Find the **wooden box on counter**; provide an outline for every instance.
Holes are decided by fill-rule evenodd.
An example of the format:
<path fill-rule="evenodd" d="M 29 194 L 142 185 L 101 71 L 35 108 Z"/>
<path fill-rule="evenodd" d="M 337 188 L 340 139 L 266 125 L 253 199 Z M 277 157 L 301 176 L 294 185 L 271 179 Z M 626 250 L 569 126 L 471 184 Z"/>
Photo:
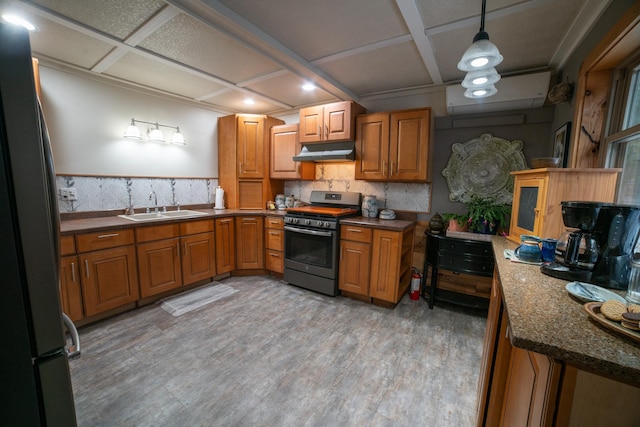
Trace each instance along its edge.
<path fill-rule="evenodd" d="M 511 172 L 514 177 L 514 184 L 513 201 L 509 234 L 508 239 L 516 243 L 520 242 L 521 235 L 534 235 L 544 238 L 558 238 L 565 229 L 562 217 L 561 201 L 583 201 L 606 202 L 610 203 L 614 201 L 618 177 L 621 169 L 599 169 L 594 168 L 582 169 L 552 168 L 544 168 Z"/>

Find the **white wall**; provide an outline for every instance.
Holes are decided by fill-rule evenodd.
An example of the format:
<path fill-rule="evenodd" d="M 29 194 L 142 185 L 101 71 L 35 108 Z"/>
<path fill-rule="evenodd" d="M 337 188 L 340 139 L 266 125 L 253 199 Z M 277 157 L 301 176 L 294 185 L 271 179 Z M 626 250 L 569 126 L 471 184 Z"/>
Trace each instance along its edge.
<path fill-rule="evenodd" d="M 58 69 L 41 66 L 40 73 L 43 96 L 43 107 L 50 135 L 57 174 L 139 177 L 217 178 L 218 169 L 216 128 L 217 118 L 222 114 L 188 103 L 134 90 L 128 90 L 112 84 Z M 122 136 L 132 118 L 179 127 L 187 142 L 186 146 L 127 140 Z M 168 141 L 174 130 L 160 127 Z M 147 125 L 140 124 L 141 133 L 146 133 Z"/>

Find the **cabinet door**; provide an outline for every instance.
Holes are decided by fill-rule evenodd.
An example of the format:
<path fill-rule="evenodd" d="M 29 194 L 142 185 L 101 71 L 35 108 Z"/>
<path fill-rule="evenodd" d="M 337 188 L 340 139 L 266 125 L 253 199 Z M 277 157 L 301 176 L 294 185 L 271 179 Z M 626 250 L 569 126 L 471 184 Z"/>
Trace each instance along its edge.
<path fill-rule="evenodd" d="M 270 177 L 274 179 L 292 179 L 313 180 L 315 177 L 315 164 L 312 162 L 297 162 L 293 160 L 293 157 L 299 154 L 302 148 L 298 138 L 298 123 L 291 125 L 272 126 L 271 130 L 270 145 Z"/>
<path fill-rule="evenodd" d="M 351 109 L 352 103 L 349 101 L 345 101 L 325 105 L 324 114 L 324 133 L 323 140 L 330 141 L 337 141 L 348 140 L 352 138 L 352 116 Z"/>
<path fill-rule="evenodd" d="M 179 251 L 180 242 L 178 238 L 168 239 L 145 243 L 139 243 L 137 246 L 137 256 L 141 297 L 146 298 L 172 289 L 179 288 L 182 284 L 181 269 Z"/>
<path fill-rule="evenodd" d="M 265 268 L 270 271 L 282 274 L 284 271 L 284 251 L 277 251 L 270 249 L 265 249 Z"/>
<path fill-rule="evenodd" d="M 61 258 L 60 283 L 60 295 L 62 311 L 73 321 L 81 320 L 84 316 L 83 315 L 82 296 L 78 264 L 78 256 L 66 256 Z"/>
<path fill-rule="evenodd" d="M 260 269 L 264 268 L 264 219 L 261 217 L 236 217 L 236 259 L 237 269 Z"/>
<path fill-rule="evenodd" d="M 82 289 L 85 314 L 90 316 L 136 301 L 139 295 L 139 289 L 137 276 L 135 247 L 132 245 L 82 254 L 79 259 L 82 267 Z"/>
<path fill-rule="evenodd" d="M 374 113 L 356 117 L 356 154 L 355 179 L 376 180 L 387 180 L 389 172 L 389 115 L 386 113 Z"/>
<path fill-rule="evenodd" d="M 545 209 L 546 185 L 546 179 L 542 177 L 536 178 L 524 178 L 516 177 L 514 184 L 514 200 L 511 217 L 510 228 L 510 239 L 515 239 L 519 242 L 521 235 L 527 234 L 540 235 L 543 218 L 543 213 Z"/>
<path fill-rule="evenodd" d="M 265 174 L 264 167 L 265 160 L 264 143 L 265 134 L 264 133 L 264 120 L 263 116 L 239 115 L 237 124 L 238 128 L 237 132 L 238 174 L 239 178 L 263 178 Z"/>
<path fill-rule="evenodd" d="M 389 179 L 401 181 L 426 182 L 428 177 L 428 162 L 430 127 L 430 110 L 411 110 L 392 113 L 390 119 L 389 158 Z"/>
<path fill-rule="evenodd" d="M 342 290 L 365 296 L 369 295 L 370 254 L 371 250 L 371 244 L 345 240 L 341 240 L 340 245 L 339 284 L 339 289 Z"/>
<path fill-rule="evenodd" d="M 323 106 L 317 106 L 313 107 L 309 107 L 300 109 L 299 140 L 301 143 L 312 142 L 319 142 L 323 140 L 324 128 L 323 114 L 324 110 Z"/>
<path fill-rule="evenodd" d="M 230 272 L 235 269 L 235 234 L 234 219 L 230 217 L 228 218 L 220 218 L 215 220 L 216 261 L 216 268 L 217 274 L 220 274 Z"/>
<path fill-rule="evenodd" d="M 204 233 L 182 237 L 180 239 L 182 247 L 182 270 L 183 284 L 187 285 L 203 279 L 211 278 L 216 275 L 215 258 L 215 244 L 214 233 Z"/>
<path fill-rule="evenodd" d="M 396 301 L 399 284 L 399 271 L 400 263 L 399 259 L 400 247 L 400 233 L 392 231 L 375 229 L 373 232 L 371 266 L 371 282 L 369 295 L 374 298 L 395 303 Z"/>

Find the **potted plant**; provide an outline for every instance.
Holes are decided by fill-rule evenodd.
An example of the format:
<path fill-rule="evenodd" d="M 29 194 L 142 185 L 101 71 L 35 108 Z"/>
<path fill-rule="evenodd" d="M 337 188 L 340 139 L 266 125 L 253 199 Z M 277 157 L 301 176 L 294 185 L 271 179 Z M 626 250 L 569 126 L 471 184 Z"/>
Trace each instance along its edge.
<path fill-rule="evenodd" d="M 469 223 L 468 224 L 469 217 L 468 213 L 461 214 L 455 213 L 443 213 L 442 216 L 443 220 L 448 223 L 448 231 L 467 231 Z"/>
<path fill-rule="evenodd" d="M 469 202 L 466 203 L 469 212 L 468 216 L 469 226 L 473 231 L 485 234 L 496 234 L 499 225 L 506 226 L 511 212 L 511 205 L 496 203 L 492 198 L 484 198 L 474 195 Z"/>

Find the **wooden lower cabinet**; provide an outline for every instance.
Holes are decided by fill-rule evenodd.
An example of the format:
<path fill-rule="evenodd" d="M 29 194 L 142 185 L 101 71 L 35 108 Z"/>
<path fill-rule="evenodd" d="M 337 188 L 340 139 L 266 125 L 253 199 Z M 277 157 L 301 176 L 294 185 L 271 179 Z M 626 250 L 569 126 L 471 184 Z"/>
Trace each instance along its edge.
<path fill-rule="evenodd" d="M 235 217 L 236 223 L 235 222 L 236 233 L 236 268 L 239 270 L 264 269 L 264 218 L 256 216 L 251 217 Z"/>
<path fill-rule="evenodd" d="M 182 249 L 182 272 L 183 284 L 187 285 L 204 279 L 211 278 L 216 275 L 215 242 L 214 232 L 210 232 L 182 237 L 180 238 Z"/>
<path fill-rule="evenodd" d="M 229 273 L 235 269 L 235 231 L 234 220 L 231 216 L 226 218 L 219 218 L 215 220 L 216 266 L 217 274 Z"/>
<path fill-rule="evenodd" d="M 82 270 L 82 283 L 84 308 L 86 316 L 91 316 L 139 300 L 139 290 L 136 263 L 135 245 L 128 245 L 114 248 L 80 254 L 79 259 Z"/>
<path fill-rule="evenodd" d="M 392 304 L 396 304 L 405 293 L 410 283 L 414 227 L 400 231 L 363 227 L 347 224 L 342 224 L 341 231 L 339 269 L 339 289 L 347 295 L 362 296 Z"/>
<path fill-rule="evenodd" d="M 140 292 L 142 299 L 168 291 L 182 286 L 182 279 L 179 247 L 180 243 L 179 238 L 173 238 L 153 242 L 141 243 L 137 244 L 137 255 L 140 284 Z"/>
<path fill-rule="evenodd" d="M 404 232 L 374 229 L 372 243 L 371 266 L 370 296 L 375 299 L 393 303 L 397 303 L 405 293 L 410 283 L 414 227 L 412 227 Z"/>
<path fill-rule="evenodd" d="M 69 316 L 72 321 L 76 321 L 80 320 L 84 317 L 83 310 L 82 295 L 78 264 L 78 257 L 74 255 L 72 256 L 65 256 L 61 258 L 60 283 L 60 295 L 62 311 Z"/>
<path fill-rule="evenodd" d="M 274 216 L 272 217 L 267 217 L 265 224 L 265 265 L 266 269 L 276 273 L 282 274 L 284 271 L 284 223 L 283 218 Z"/>

